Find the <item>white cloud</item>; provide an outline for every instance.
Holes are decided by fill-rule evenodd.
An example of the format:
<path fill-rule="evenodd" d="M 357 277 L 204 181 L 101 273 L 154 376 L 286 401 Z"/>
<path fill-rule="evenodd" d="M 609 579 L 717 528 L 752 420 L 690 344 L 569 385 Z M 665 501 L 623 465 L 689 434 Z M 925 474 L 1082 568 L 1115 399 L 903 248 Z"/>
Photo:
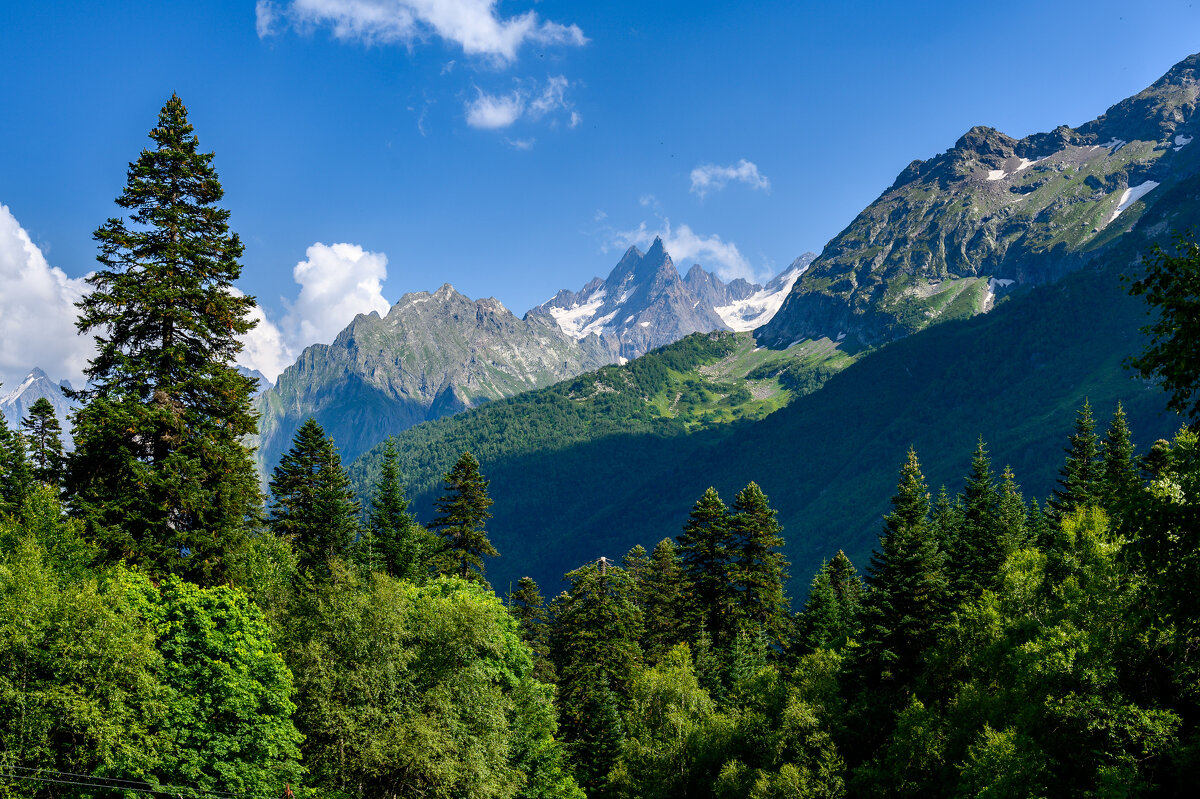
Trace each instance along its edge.
<path fill-rule="evenodd" d="M 460 46 L 465 54 L 482 56 L 502 63 L 513 61 L 522 45 L 528 43 L 581 46 L 588 41 L 579 27 L 540 20 L 534 11 L 503 19 L 497 13 L 497 0 L 293 0 L 281 8 L 266 0 L 259 0 L 256 10 L 256 27 L 261 38 L 277 32 L 276 23 L 284 19 L 301 31 L 327 26 L 337 39 L 361 41 L 366 44 L 413 43 L 433 35 Z"/>
<path fill-rule="evenodd" d="M 565 95 L 571 83 L 563 75 L 548 77 L 545 86 L 538 90 L 536 84 L 519 86 L 510 93 L 502 95 L 493 95 L 476 88 L 477 97 L 465 104 L 466 120 L 470 126 L 481 129 L 494 130 L 509 127 L 524 117 L 533 120 L 538 120 L 558 110 L 570 111 L 569 127 L 575 128 L 582 119 L 572 108 Z"/>
<path fill-rule="evenodd" d="M 507 139 L 508 143 L 515 149 L 523 151 L 531 150 L 536 142 L 536 139 L 531 138 L 527 139 Z"/>
<path fill-rule="evenodd" d="M 719 235 L 700 236 L 684 223 L 673 229 L 669 220 L 664 218 L 658 229 L 652 229 L 643 221 L 634 231 L 614 232 L 612 243 L 622 248 L 635 245 L 644 250 L 651 245 L 655 237 L 661 237 L 667 252 L 683 271 L 692 263 L 697 262 L 706 268 L 716 272 L 723 280 L 727 281 L 740 277 L 752 282 L 757 280 L 754 270 L 733 242 L 724 241 Z"/>
<path fill-rule="evenodd" d="M 0 381 L 12 389 L 33 366 L 40 366 L 53 380 L 69 379 L 78 387 L 82 385 L 83 370 L 94 353 L 94 342 L 91 336 L 79 336 L 76 331 L 77 310 L 74 304 L 89 290 L 83 278 L 71 279 L 59 268 L 50 266 L 42 253 L 19 224 L 7 206 L 0 204 L 0 298 Z"/>
<path fill-rule="evenodd" d="M 732 181 L 744 183 L 755 189 L 769 190 L 770 184 L 766 176 L 761 175 L 756 164 L 742 158 L 736 165 L 720 166 L 713 164 L 704 164 L 696 167 L 690 172 L 691 186 L 690 192 L 698 194 L 702 198 L 710 191 L 719 191 Z"/>
<path fill-rule="evenodd" d="M 296 351 L 312 343 L 331 343 L 339 332 L 358 314 L 376 311 L 385 315 L 391 306 L 383 296 L 381 283 L 386 277 L 387 258 L 385 254 L 369 252 L 357 245 L 346 243 L 327 245 L 318 242 L 306 249 L 307 260 L 299 262 L 293 270 L 293 277 L 301 287 L 300 293 L 283 322 L 283 327 Z"/>
<path fill-rule="evenodd" d="M 478 89 L 478 97 L 466 105 L 466 118 L 469 125 L 482 129 L 498 129 L 510 126 L 521 117 L 525 109 L 524 97 L 518 92 L 502 96 L 489 95 Z"/>

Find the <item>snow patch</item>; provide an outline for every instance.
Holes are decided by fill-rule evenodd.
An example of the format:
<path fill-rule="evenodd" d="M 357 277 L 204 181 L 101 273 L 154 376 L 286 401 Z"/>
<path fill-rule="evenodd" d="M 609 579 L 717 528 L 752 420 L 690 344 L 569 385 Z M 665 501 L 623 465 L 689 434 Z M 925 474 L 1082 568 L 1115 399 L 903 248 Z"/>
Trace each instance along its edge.
<path fill-rule="evenodd" d="M 640 327 L 641 327 L 645 328 L 650 326 L 651 322 L 647 321 L 643 321 L 638 323 Z"/>
<path fill-rule="evenodd" d="M 1114 154 L 1129 142 L 1115 137 L 1107 142 L 1093 146 L 1110 149 L 1110 155 Z"/>
<path fill-rule="evenodd" d="M 628 363 L 629 359 L 622 356 L 618 356 L 618 365 L 624 365 Z"/>
<path fill-rule="evenodd" d="M 797 280 L 808 267 L 804 266 L 787 275 L 777 290 L 769 291 L 765 288 L 746 298 L 734 302 L 728 305 L 714 308 L 717 314 L 730 329 L 740 332 L 750 331 L 767 323 L 779 310 Z"/>
<path fill-rule="evenodd" d="M 1125 189 L 1120 199 L 1118 206 L 1114 211 L 1108 221 L 1109 224 L 1116 219 L 1119 215 L 1131 205 L 1136 202 L 1152 190 L 1160 185 L 1159 182 L 1148 180 L 1137 186 Z"/>
<path fill-rule="evenodd" d="M 1175 146 L 1173 148 L 1175 152 L 1179 152 L 1181 149 L 1192 141 L 1193 137 L 1180 134 L 1175 136 L 1174 141 Z"/>
<path fill-rule="evenodd" d="M 622 324 L 627 325 L 634 320 L 634 315 L 630 315 L 624 320 Z"/>
<path fill-rule="evenodd" d="M 995 170 L 989 170 L 987 181 L 996 181 L 1005 178 L 1008 174 L 1002 169 Z"/>
<path fill-rule="evenodd" d="M 835 341 L 841 341 L 845 339 L 847 335 L 847 333 L 843 331 L 837 335 Z"/>
<path fill-rule="evenodd" d="M 596 333 L 598 335 L 603 332 L 604 326 L 614 318 L 617 312 L 615 310 L 592 321 L 582 328 L 581 333 L 577 338 L 583 338 L 592 333 Z"/>
<path fill-rule="evenodd" d="M 569 308 L 550 307 L 549 312 L 561 328 L 566 334 L 578 339 L 582 339 L 587 335 L 590 321 L 603 302 L 605 295 L 604 289 L 600 289 L 583 303 L 575 303 Z"/>

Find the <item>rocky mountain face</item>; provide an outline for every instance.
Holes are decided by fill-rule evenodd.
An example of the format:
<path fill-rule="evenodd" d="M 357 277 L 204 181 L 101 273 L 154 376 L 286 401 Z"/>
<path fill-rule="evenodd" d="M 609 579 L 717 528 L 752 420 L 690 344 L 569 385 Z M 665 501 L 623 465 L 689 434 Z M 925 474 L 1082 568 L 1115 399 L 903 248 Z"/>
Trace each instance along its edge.
<path fill-rule="evenodd" d="M 659 237 L 646 253 L 631 246 L 606 279 L 594 278 L 578 292 L 563 290 L 543 304 L 531 310 L 527 317 L 552 318 L 565 333 L 581 341 L 594 337 L 618 359 L 629 360 L 694 333 L 721 330 L 748 330 L 763 323 L 779 306 L 795 278 L 811 260 L 811 254 L 800 258 L 766 288 L 737 278 L 728 284 L 696 264 L 682 278 Z"/>
<path fill-rule="evenodd" d="M 34 367 L 17 386 L 6 392 L 0 393 L 0 410 L 11 429 L 18 429 L 22 419 L 26 417 L 33 404 L 40 398 L 47 398 L 55 409 L 55 414 L 63 430 L 64 445 L 69 447 L 71 426 L 67 416 L 77 405 L 65 396 L 64 389 L 71 389 L 70 382 L 54 383 L 42 369 Z"/>
<path fill-rule="evenodd" d="M 564 334 L 549 317 L 533 315 L 520 320 L 495 299 L 470 300 L 446 284 L 433 293 L 421 292 L 405 294 L 382 319 L 375 313 L 357 316 L 331 345 L 312 345 L 255 401 L 260 415 L 257 459 L 266 475 L 289 446 L 296 429 L 311 415 L 335 440 L 346 463 L 387 436 L 422 422 L 555 382 L 611 362 L 613 358 L 597 337 L 580 341 Z"/>
<path fill-rule="evenodd" d="M 1195 112 L 1200 89 L 1200 54 L 1184 60 L 1148 89 L 1111 107 L 1103 116 L 1076 129 L 1064 126 L 1017 140 L 988 127 L 973 127 L 948 151 L 929 160 L 912 162 L 888 189 L 829 244 L 795 284 L 778 314 L 756 334 L 762 343 L 781 347 L 803 338 L 847 336 L 868 347 L 897 339 L 938 321 L 989 311 L 998 296 L 1022 286 L 1050 282 L 1106 252 L 1137 224 L 1147 207 L 1163 201 L 1181 181 L 1200 172 L 1200 142 L 1192 144 L 1198 128 Z"/>

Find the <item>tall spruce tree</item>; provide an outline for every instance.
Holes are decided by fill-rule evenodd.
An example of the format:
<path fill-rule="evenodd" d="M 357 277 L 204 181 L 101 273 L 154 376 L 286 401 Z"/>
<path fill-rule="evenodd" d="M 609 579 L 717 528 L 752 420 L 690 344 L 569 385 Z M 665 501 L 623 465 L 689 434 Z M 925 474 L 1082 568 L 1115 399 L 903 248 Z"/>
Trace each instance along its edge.
<path fill-rule="evenodd" d="M 714 487 L 709 487 L 693 507 L 682 534 L 678 537 L 679 551 L 684 573 L 693 589 L 700 628 L 707 632 L 717 647 L 732 641 L 734 596 L 732 592 L 733 542 L 728 510 Z"/>
<path fill-rule="evenodd" d="M 88 387 L 72 394 L 85 403 L 74 415 L 75 450 L 68 462 L 66 481 L 71 507 L 113 557 L 140 563 L 153 574 L 176 573 L 202 583 L 218 582 L 227 574 L 227 555 L 245 541 L 249 522 L 258 516 L 261 500 L 250 454 L 240 441 L 256 429 L 250 401 L 255 382 L 237 372 L 233 360 L 242 348 L 240 337 L 252 329 L 254 300 L 232 289 L 241 271 L 242 242 L 228 227 L 229 212 L 216 205 L 224 194 L 209 153 L 201 153 L 182 101 L 174 94 L 162 109 L 150 137 L 154 144 L 129 165 L 127 184 L 115 203 L 131 212 L 132 225 L 113 217 L 96 231 L 101 268 L 87 279 L 92 289 L 79 303 L 78 331 L 95 335 L 97 351 L 86 371 Z"/>
<path fill-rule="evenodd" d="M 629 685 L 643 662 L 639 642 L 642 635 L 643 612 L 633 600 L 634 586 L 632 578 L 621 568 L 602 562 L 586 565 L 567 574 L 571 588 L 564 600 L 556 603 L 551 639 L 552 653 L 559 680 L 561 729 L 577 765 L 576 774 L 591 796 L 603 791 L 624 735 L 620 725 L 618 702 L 628 696 Z"/>
<path fill-rule="evenodd" d="M 854 728 L 858 734 L 861 751 L 870 753 L 890 729 L 896 712 L 906 706 L 914 679 L 918 673 L 923 653 L 934 641 L 946 612 L 948 589 L 943 556 L 929 522 L 929 493 L 915 452 L 910 450 L 900 475 L 891 513 L 885 517 L 885 528 L 878 548 L 872 555 L 869 570 L 869 589 L 864 599 L 862 643 L 855 653 L 849 685 L 857 689 Z"/>
<path fill-rule="evenodd" d="M 948 553 L 947 572 L 954 604 L 968 599 L 993 586 L 1001 561 L 998 518 L 1000 501 L 985 444 L 981 438 L 973 455 L 970 471 L 965 482 L 962 498 L 962 517 L 958 534 Z"/>
<path fill-rule="evenodd" d="M 1099 499 L 1111 515 L 1122 502 L 1128 500 L 1140 487 L 1141 481 L 1128 421 L 1122 406 L 1119 402 L 1101 444 L 1101 465 Z"/>
<path fill-rule="evenodd" d="M 45 484 L 56 485 L 60 484 L 63 461 L 63 450 L 61 438 L 62 430 L 55 413 L 53 406 L 47 398 L 41 397 L 30 407 L 28 416 L 21 422 L 28 448 L 28 455 L 35 479 Z"/>
<path fill-rule="evenodd" d="M 1094 420 L 1089 402 L 1086 399 L 1076 415 L 1075 430 L 1069 438 L 1069 444 L 1066 450 L 1067 456 L 1058 481 L 1059 486 L 1048 503 L 1047 510 L 1056 521 L 1076 509 L 1085 507 L 1098 501 L 1100 490 L 1100 468 L 1098 460 L 1098 446 Z"/>
<path fill-rule="evenodd" d="M 804 609 L 797 619 L 797 645 L 802 655 L 822 648 L 836 648 L 843 645 L 858 632 L 862 607 L 863 588 L 862 581 L 848 557 L 840 549 L 832 560 L 824 564 L 814 577 Z"/>
<path fill-rule="evenodd" d="M 367 567 L 379 569 L 395 577 L 418 580 L 425 575 L 424 562 L 433 549 L 432 537 L 418 525 L 409 510 L 409 504 L 400 480 L 398 458 L 394 438 L 388 437 L 384 447 L 380 476 L 375 485 L 370 507 L 367 527 L 359 543 L 360 559 Z"/>
<path fill-rule="evenodd" d="M 747 635 L 754 637 L 765 634 L 774 643 L 783 643 L 788 627 L 788 601 L 784 593 L 787 563 L 780 551 L 784 543 L 776 511 L 770 507 L 767 497 L 756 483 L 751 482 L 736 495 L 730 522 L 732 536 L 734 589 L 737 597 L 735 612 Z"/>
<path fill-rule="evenodd" d="M 361 510 L 342 466 L 332 438 L 326 437 L 320 425 L 311 416 L 295 434 L 292 446 L 274 470 L 270 483 L 270 509 L 269 526 L 279 536 L 291 542 L 296 551 L 300 569 L 319 577 L 331 574 L 331 561 L 348 557 L 359 530 L 358 521 Z"/>
<path fill-rule="evenodd" d="M 1000 496 L 997 520 L 999 529 L 999 566 L 1013 553 L 1034 543 L 1031 536 L 1025 503 L 1011 467 L 1006 466 L 1002 474 L 999 492 Z"/>
<path fill-rule="evenodd" d="M 517 589 L 508 595 L 508 609 L 517 620 L 523 639 L 533 653 L 535 678 L 544 682 L 554 682 L 555 676 L 553 665 L 549 658 L 549 615 L 545 607 L 545 602 L 537 584 L 532 578 L 527 576 L 519 579 Z"/>
<path fill-rule="evenodd" d="M 486 583 L 483 557 L 495 557 L 499 554 L 486 535 L 485 523 L 491 516 L 489 509 L 493 502 L 487 493 L 488 482 L 480 473 L 478 460 L 469 452 L 464 452 L 444 478 L 444 494 L 434 502 L 439 515 L 429 526 L 442 537 L 442 551 L 436 559 L 439 570 L 446 574 L 456 574 L 460 577 Z"/>
<path fill-rule="evenodd" d="M 675 646 L 687 639 L 691 612 L 691 587 L 681 565 L 675 543 L 669 538 L 659 542 L 652 552 L 641 582 L 640 596 L 644 619 L 643 650 L 648 661 L 655 664 Z"/>
<path fill-rule="evenodd" d="M 34 476 L 27 459 L 24 440 L 18 432 L 10 429 L 4 416 L 0 412 L 0 516 L 18 513 L 34 488 Z"/>

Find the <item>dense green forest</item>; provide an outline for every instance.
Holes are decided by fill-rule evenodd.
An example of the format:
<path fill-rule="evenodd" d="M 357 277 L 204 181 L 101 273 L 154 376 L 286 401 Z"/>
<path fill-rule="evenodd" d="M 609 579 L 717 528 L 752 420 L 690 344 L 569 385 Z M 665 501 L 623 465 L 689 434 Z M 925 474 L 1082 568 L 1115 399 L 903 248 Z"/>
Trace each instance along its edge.
<path fill-rule="evenodd" d="M 301 427 L 261 497 L 243 437 L 252 430 L 251 383 L 231 366 L 254 300 L 226 291 L 240 272 L 241 243 L 229 230 L 211 154 L 201 153 L 181 101 L 171 98 L 117 201 L 136 225 L 112 218 L 97 231 L 101 264 L 81 305 L 80 330 L 98 337 L 74 424 L 75 450 L 64 455 L 54 414 L 37 405 L 15 430 L 0 419 L 0 794 L 7 796 L 185 796 L 491 797 L 1190 796 L 1200 757 L 1200 614 L 1195 591 L 1200 561 L 1200 370 L 1196 362 L 1200 248 L 1187 237 L 1148 253 L 1129 289 L 1156 310 L 1130 366 L 1192 424 L 1147 446 L 1135 445 L 1136 418 L 1102 396 L 1074 405 L 1074 426 L 1050 434 L 1052 492 L 1022 492 L 1025 462 L 999 467 L 982 438 L 962 454 L 961 491 L 931 490 L 916 449 L 872 435 L 869 467 L 888 471 L 890 504 L 869 560 L 829 547 L 798 604 L 789 595 L 795 571 L 771 491 L 756 483 L 698 489 L 674 520 L 674 535 L 632 546 L 619 561 L 588 557 L 565 574 L 565 590 L 548 599 L 528 576 L 498 597 L 487 578 L 503 547 L 489 534 L 505 497 L 472 451 L 446 451 L 428 522 L 419 524 L 403 488 L 407 458 L 403 439 L 385 443 L 361 500 L 333 442 L 313 420 Z M 604 379 L 676 380 L 700 361 L 735 353 L 735 337 L 702 335 L 630 371 L 583 377 L 571 391 L 629 404 L 648 426 L 673 423 L 621 392 L 598 389 Z M 721 436 L 747 436 L 767 479 L 775 457 L 756 425 L 722 424 Z M 857 367 L 907 343 L 901 341 L 830 378 L 814 398 L 856 379 Z M 848 488 L 869 509 L 877 486 L 866 479 Z M 948 344 L 973 330 L 968 322 L 942 325 Z M 1019 421 L 1049 398 L 1032 396 L 1011 414 Z M 657 502 L 621 494 L 633 514 Z"/>

